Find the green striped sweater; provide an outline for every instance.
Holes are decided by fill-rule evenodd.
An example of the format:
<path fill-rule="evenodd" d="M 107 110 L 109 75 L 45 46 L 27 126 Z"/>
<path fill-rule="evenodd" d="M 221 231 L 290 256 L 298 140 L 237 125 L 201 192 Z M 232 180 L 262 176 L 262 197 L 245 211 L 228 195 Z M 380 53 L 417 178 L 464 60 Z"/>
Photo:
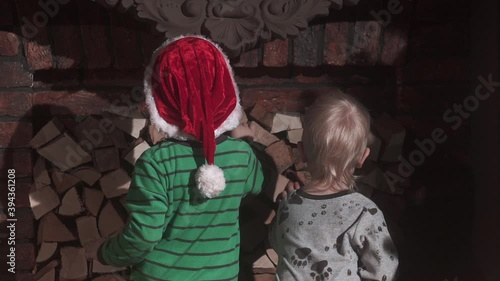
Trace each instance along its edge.
<path fill-rule="evenodd" d="M 136 281 L 159 280 L 188 281 L 219 280 L 237 280 L 239 269 L 240 232 L 238 219 L 241 199 L 249 193 L 256 194 L 260 192 L 264 177 L 262 167 L 251 148 L 245 141 L 223 136 L 218 138 L 215 159 L 215 164 L 223 169 L 226 180 L 226 189 L 218 196 L 211 199 L 204 199 L 199 196 L 195 186 L 194 175 L 199 167 L 205 162 L 201 145 L 175 141 L 165 141 L 145 151 L 135 165 L 134 174 L 126 202 L 129 219 L 122 233 L 104 243 L 97 252 L 101 263 L 117 266 L 132 266 L 131 280 Z"/>

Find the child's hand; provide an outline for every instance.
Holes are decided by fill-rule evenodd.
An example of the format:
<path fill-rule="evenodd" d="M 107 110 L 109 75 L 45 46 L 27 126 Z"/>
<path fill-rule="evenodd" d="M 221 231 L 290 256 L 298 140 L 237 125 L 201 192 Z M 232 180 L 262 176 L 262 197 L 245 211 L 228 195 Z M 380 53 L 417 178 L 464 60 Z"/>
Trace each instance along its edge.
<path fill-rule="evenodd" d="M 97 258 L 97 252 L 99 248 L 106 240 L 106 238 L 102 238 L 100 239 L 99 239 L 88 242 L 85 244 L 83 246 L 85 250 L 85 254 L 87 259 L 90 260 L 96 260 Z"/>
<path fill-rule="evenodd" d="M 289 181 L 284 191 L 278 195 L 276 200 L 279 202 L 280 201 L 287 197 L 288 193 L 292 192 L 300 188 L 301 184 L 298 182 Z"/>

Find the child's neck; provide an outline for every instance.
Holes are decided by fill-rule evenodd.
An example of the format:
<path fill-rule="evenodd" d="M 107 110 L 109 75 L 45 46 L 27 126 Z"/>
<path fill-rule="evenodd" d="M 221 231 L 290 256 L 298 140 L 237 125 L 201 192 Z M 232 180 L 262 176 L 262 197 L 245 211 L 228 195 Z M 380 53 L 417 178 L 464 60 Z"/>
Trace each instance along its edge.
<path fill-rule="evenodd" d="M 347 186 L 346 186 L 342 184 L 338 184 L 328 185 L 323 182 L 316 180 L 312 180 L 311 182 L 301 188 L 304 192 L 314 195 L 328 195 L 337 193 L 346 190 L 348 190 Z"/>

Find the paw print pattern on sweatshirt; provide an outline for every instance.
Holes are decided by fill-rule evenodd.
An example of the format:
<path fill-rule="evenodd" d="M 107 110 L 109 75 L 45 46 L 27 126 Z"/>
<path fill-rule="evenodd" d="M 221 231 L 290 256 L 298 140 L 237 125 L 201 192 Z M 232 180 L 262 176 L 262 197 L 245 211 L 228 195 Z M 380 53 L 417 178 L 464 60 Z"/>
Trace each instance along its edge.
<path fill-rule="evenodd" d="M 313 280 L 318 281 L 322 281 L 326 280 L 331 276 L 332 272 L 333 271 L 331 267 L 328 267 L 328 261 L 324 260 L 312 264 L 311 268 L 312 272 L 310 274 Z"/>
<path fill-rule="evenodd" d="M 291 258 L 291 261 L 294 266 L 301 267 L 305 267 L 310 261 L 312 257 L 310 255 L 312 251 L 310 248 L 299 248 L 294 251 L 295 255 L 294 254 Z"/>

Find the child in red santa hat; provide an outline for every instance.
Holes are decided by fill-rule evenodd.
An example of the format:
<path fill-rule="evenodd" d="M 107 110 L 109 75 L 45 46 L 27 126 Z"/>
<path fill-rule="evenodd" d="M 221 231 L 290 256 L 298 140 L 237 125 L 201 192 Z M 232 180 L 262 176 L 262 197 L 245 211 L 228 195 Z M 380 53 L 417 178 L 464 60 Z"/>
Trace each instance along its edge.
<path fill-rule="evenodd" d="M 263 186 L 264 176 L 262 167 L 251 148 L 246 142 L 222 134 L 238 127 L 242 111 L 239 101 L 239 95 L 228 60 L 217 45 L 203 37 L 189 36 L 169 41 L 155 52 L 150 69 L 145 76 L 145 93 L 151 121 L 159 131 L 165 135 L 166 139 L 143 153 L 135 166 L 133 179 L 126 199 L 126 206 L 129 213 L 129 221 L 120 234 L 105 241 L 95 241 L 85 245 L 87 257 L 98 259 L 101 263 L 116 266 L 132 266 L 131 280 L 173 280 L 177 281 L 202 280 L 237 280 L 239 269 L 240 235 L 238 218 L 241 200 L 246 194 L 258 194 Z"/>

